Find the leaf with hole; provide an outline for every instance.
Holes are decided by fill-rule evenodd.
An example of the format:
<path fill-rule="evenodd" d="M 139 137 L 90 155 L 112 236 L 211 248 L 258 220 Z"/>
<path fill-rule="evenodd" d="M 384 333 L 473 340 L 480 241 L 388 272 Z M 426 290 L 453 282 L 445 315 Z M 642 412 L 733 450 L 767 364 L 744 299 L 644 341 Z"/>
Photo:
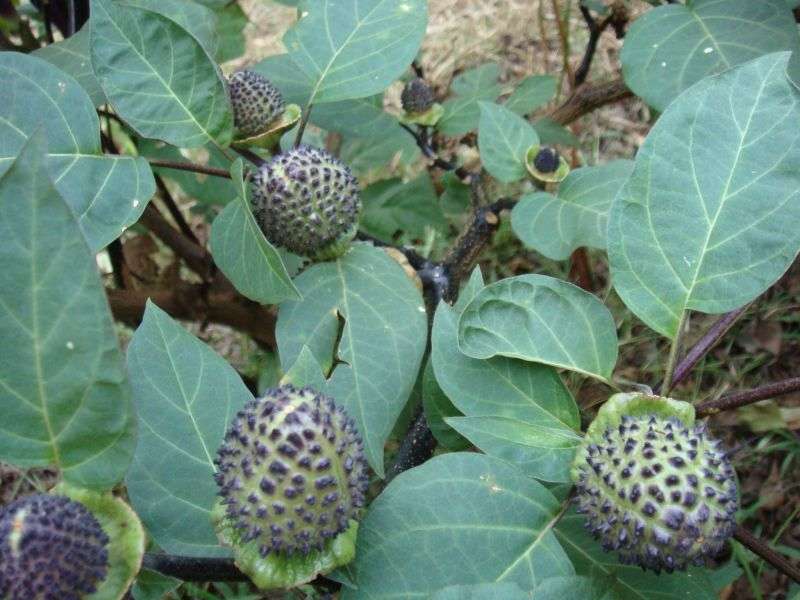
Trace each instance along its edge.
<path fill-rule="evenodd" d="M 210 516 L 218 491 L 212 475 L 216 470 L 213 461 L 231 419 L 252 397 L 234 369 L 212 350 L 185 330 L 149 300 L 144 317 L 128 348 L 128 367 L 133 385 L 133 393 L 139 418 L 139 441 L 131 470 L 127 478 L 127 489 L 132 504 L 155 542 L 167 553 L 191 556 L 226 556 L 230 553 L 218 544 Z"/>
<path fill-rule="evenodd" d="M 467 304 L 458 322 L 458 347 L 465 355 L 478 359 L 502 356 L 551 365 L 589 375 L 605 381 L 609 380 L 617 358 L 617 339 L 614 321 L 608 309 L 593 295 L 569 283 L 543 275 L 522 275 L 501 280 L 485 287 Z"/>
<path fill-rule="evenodd" d="M 800 175 L 795 166 L 800 163 L 800 130 L 793 125 L 800 120 L 800 103 L 797 92 L 784 75 L 789 53 L 777 53 L 757 59 L 721 75 L 704 79 L 675 100 L 656 123 L 637 155 L 633 173 L 613 203 L 609 218 L 608 247 L 613 285 L 626 305 L 646 324 L 665 336 L 674 337 L 686 310 L 720 314 L 742 306 L 763 292 L 791 265 L 800 249 Z"/>
<path fill-rule="evenodd" d="M 614 198 L 633 170 L 633 161 L 619 160 L 601 166 L 585 167 L 573 170 L 560 185 L 556 195 L 544 192 L 530 193 L 523 196 L 512 211 L 512 227 L 519 238 L 529 247 L 554 260 L 565 260 L 579 247 L 605 248 L 608 213 Z"/>
<path fill-rule="evenodd" d="M 94 256 L 84 239 L 73 214 L 52 183 L 43 129 L 36 131 L 24 142 L 19 155 L 5 164 L 0 180 L 0 264 L 0 335 L 5 347 L 0 355 L 0 460 L 23 467 L 54 466 L 68 483 L 97 490 L 109 489 L 122 479 L 134 452 L 136 425 L 124 363 Z"/>
<path fill-rule="evenodd" d="M 231 176 L 237 197 L 217 216 L 213 223 L 210 240 L 211 250 L 217 265 L 230 280 L 239 292 L 252 300 L 265 304 L 277 303 L 285 299 L 300 297 L 277 251 L 264 236 L 252 213 L 246 185 L 243 179 L 243 164 L 241 159 L 237 159 L 231 169 Z"/>
<path fill-rule="evenodd" d="M 383 476 L 383 446 L 407 400 L 416 380 L 426 343 L 426 314 L 421 294 L 401 267 L 382 250 L 363 243 L 355 243 L 345 255 L 336 261 L 316 264 L 299 275 L 294 281 L 303 298 L 299 301 L 287 301 L 280 304 L 276 334 L 281 361 L 286 371 L 306 344 L 326 372 L 333 366 L 328 382 L 328 392 L 355 420 L 365 445 L 366 456 L 375 472 Z"/>
<path fill-rule="evenodd" d="M 673 3 L 650 10 L 634 21 L 626 35 L 621 55 L 624 79 L 633 92 L 659 111 L 663 111 L 681 92 L 708 75 L 718 73 L 769 53 L 800 48 L 797 28 L 790 10 L 784 0 L 694 0 L 685 4 Z"/>
<path fill-rule="evenodd" d="M 46 123 L 50 174 L 59 193 L 68 203 L 91 249 L 97 252 L 115 239 L 129 226 L 138 220 L 155 191 L 155 183 L 148 164 L 142 158 L 103 155 L 100 143 L 100 123 L 92 101 L 73 78 L 41 58 L 4 51 L 0 56 L 0 78 L 5 82 L 0 88 L 0 175 L 8 168 L 27 139 L 42 125 Z"/>

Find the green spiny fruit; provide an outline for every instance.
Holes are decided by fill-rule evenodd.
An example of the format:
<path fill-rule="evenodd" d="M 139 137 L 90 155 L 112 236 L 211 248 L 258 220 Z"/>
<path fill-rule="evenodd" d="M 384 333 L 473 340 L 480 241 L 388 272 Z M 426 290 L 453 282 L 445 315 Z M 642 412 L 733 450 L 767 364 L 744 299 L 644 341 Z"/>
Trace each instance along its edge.
<path fill-rule="evenodd" d="M 578 512 L 586 515 L 586 526 L 607 551 L 618 551 L 622 564 L 636 564 L 656 572 L 682 570 L 689 564 L 702 564 L 705 558 L 718 554 L 724 543 L 733 533 L 738 502 L 737 485 L 734 471 L 719 441 L 710 438 L 704 423 L 688 428 L 676 417 L 640 415 L 635 417 L 622 416 L 616 426 L 610 425 L 600 435 L 588 433 L 573 463 L 573 477 L 576 481 Z"/>
<path fill-rule="evenodd" d="M 401 94 L 401 103 L 403 108 L 407 113 L 416 114 L 427 112 L 433 106 L 435 98 L 433 92 L 428 84 L 421 78 L 416 78 L 409 81 L 405 86 Z"/>
<path fill-rule="evenodd" d="M 558 168 L 560 164 L 560 155 L 555 149 L 545 146 L 540 149 L 534 159 L 534 167 L 542 173 L 554 173 Z"/>
<path fill-rule="evenodd" d="M 254 213 L 264 234 L 269 241 L 297 254 L 320 260 L 335 258 L 345 252 L 356 233 L 361 205 L 357 180 L 346 165 L 324 150 L 308 146 L 299 146 L 276 156 L 257 171 L 252 180 L 252 198 Z"/>
<path fill-rule="evenodd" d="M 243 70 L 233 73 L 228 79 L 228 90 L 233 110 L 234 124 L 240 137 L 251 137 L 265 132 L 268 126 L 282 114 L 285 108 L 285 104 L 282 96 L 278 89 L 267 79 L 254 71 Z"/>
<path fill-rule="evenodd" d="M 106 577 L 108 570 L 108 539 L 94 515 L 82 504 L 63 496 L 35 494 L 19 499 L 0 509 L 0 598 L 7 600 L 82 600 L 96 591 L 98 586 Z"/>
<path fill-rule="evenodd" d="M 362 444 L 353 422 L 332 399 L 309 388 L 298 389 L 290 384 L 269 390 L 262 398 L 249 402 L 236 416 L 217 455 L 218 472 L 215 476 L 226 510 L 226 517 L 241 534 L 241 543 L 257 542 L 262 558 L 272 553 L 307 554 L 313 549 L 321 550 L 326 542 L 347 529 L 350 519 L 357 519 L 364 504 L 368 479 Z"/>

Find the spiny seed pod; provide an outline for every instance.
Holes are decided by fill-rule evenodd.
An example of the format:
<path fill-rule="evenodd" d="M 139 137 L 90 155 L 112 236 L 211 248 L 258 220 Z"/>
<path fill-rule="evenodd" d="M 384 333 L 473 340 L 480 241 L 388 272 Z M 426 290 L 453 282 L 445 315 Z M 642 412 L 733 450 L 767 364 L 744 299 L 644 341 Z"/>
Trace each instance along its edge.
<path fill-rule="evenodd" d="M 98 586 L 106 577 L 108 570 L 108 538 L 91 512 L 80 503 L 63 496 L 35 494 L 19 499 L 0 509 L 0 598 L 7 600 L 80 600 L 95 592 Z"/>
<path fill-rule="evenodd" d="M 599 436 L 587 435 L 574 463 L 573 477 L 577 476 L 577 511 L 586 515 L 586 526 L 607 551 L 618 551 L 622 564 L 636 564 L 656 572 L 682 570 L 689 564 L 702 564 L 705 558 L 718 554 L 723 544 L 733 533 L 738 502 L 735 473 L 719 442 L 710 438 L 704 424 L 687 427 L 677 417 L 646 416 L 622 416 L 617 426 L 610 426 Z"/>
<path fill-rule="evenodd" d="M 555 149 L 545 146 L 540 149 L 534 159 L 534 166 L 540 173 L 552 173 L 556 171 L 560 164 L 560 155 Z"/>
<path fill-rule="evenodd" d="M 307 554 L 313 549 L 322 550 L 324 544 L 348 528 L 350 519 L 357 518 L 364 503 L 368 478 L 362 443 L 357 434 L 354 423 L 332 399 L 309 388 L 296 389 L 292 384 L 268 390 L 264 397 L 251 401 L 236 416 L 215 459 L 219 470 L 215 476 L 229 522 L 241 533 L 241 543 L 256 541 L 262 558 L 272 553 Z"/>
<path fill-rule="evenodd" d="M 281 115 L 286 107 L 282 96 L 278 89 L 267 79 L 254 71 L 243 70 L 233 73 L 228 80 L 228 90 L 233 110 L 234 123 L 240 137 L 250 137 L 263 133 L 271 123 Z"/>
<path fill-rule="evenodd" d="M 258 170 L 252 179 L 252 200 L 254 213 L 264 234 L 269 241 L 302 256 L 323 260 L 341 255 L 356 234 L 361 206 L 357 181 L 347 166 L 324 150 L 308 146 L 301 146 L 278 155 Z"/>
<path fill-rule="evenodd" d="M 404 110 L 408 113 L 415 114 L 427 112 L 433 106 L 435 98 L 433 92 L 428 84 L 421 78 L 414 78 L 406 84 L 401 94 L 401 103 Z"/>

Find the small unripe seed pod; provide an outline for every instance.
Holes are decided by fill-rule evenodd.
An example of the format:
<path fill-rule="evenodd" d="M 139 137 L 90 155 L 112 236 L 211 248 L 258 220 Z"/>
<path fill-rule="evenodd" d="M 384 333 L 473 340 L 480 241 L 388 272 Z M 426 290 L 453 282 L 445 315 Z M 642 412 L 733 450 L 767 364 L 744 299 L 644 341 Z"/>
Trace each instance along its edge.
<path fill-rule="evenodd" d="M 560 164 L 560 155 L 555 149 L 545 146 L 540 149 L 534 159 L 534 166 L 540 173 L 554 173 L 558 168 Z"/>
<path fill-rule="evenodd" d="M 435 100 L 434 95 L 432 90 L 425 80 L 421 78 L 414 78 L 406 84 L 401 94 L 401 103 L 404 110 L 408 113 L 414 114 L 423 113 L 429 110 L 433 105 Z"/>
<path fill-rule="evenodd" d="M 254 71 L 243 70 L 233 73 L 228 80 L 228 91 L 234 115 L 234 124 L 240 137 L 249 137 L 258 135 L 266 131 L 270 123 L 274 121 L 284 112 L 285 104 L 280 91 L 265 77 Z"/>

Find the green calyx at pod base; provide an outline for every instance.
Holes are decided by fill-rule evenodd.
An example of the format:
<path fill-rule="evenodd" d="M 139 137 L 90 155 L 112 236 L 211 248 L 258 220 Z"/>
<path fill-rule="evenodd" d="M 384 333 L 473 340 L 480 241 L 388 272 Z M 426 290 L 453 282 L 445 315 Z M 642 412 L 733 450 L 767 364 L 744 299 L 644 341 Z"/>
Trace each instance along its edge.
<path fill-rule="evenodd" d="M 307 387 L 300 389 L 288 384 L 267 391 L 265 395 L 248 403 L 235 417 L 217 454 L 216 463 L 219 469 L 215 476 L 221 498 L 214 515 L 220 539 L 234 549 L 237 565 L 262 589 L 295 586 L 349 562 L 354 557 L 357 523 L 364 505 L 368 478 L 362 443 L 352 420 L 332 399 Z"/>
<path fill-rule="evenodd" d="M 682 570 L 690 564 L 702 564 L 719 553 L 725 541 L 733 534 L 739 502 L 735 472 L 719 442 L 709 436 L 705 423 L 695 423 L 694 408 L 686 402 L 638 393 L 615 394 L 601 408 L 577 452 L 571 473 L 576 486 L 577 511 L 586 517 L 585 527 L 599 540 L 606 551 L 616 551 L 622 564 L 634 564 L 656 572 Z"/>
<path fill-rule="evenodd" d="M 123 501 L 108 493 L 93 492 L 61 483 L 48 494 L 38 493 L 21 497 L 0 509 L 0 598 L 6 600 L 118 600 L 124 596 L 140 568 L 144 549 L 144 532 L 136 515 Z"/>

